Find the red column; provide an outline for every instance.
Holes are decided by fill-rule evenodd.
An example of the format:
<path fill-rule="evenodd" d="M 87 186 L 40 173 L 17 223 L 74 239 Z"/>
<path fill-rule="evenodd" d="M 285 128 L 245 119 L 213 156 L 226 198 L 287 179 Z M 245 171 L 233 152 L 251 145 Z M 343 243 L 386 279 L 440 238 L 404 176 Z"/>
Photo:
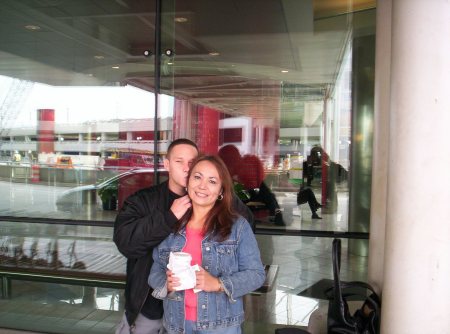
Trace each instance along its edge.
<path fill-rule="evenodd" d="M 38 153 L 54 153 L 54 141 L 55 115 L 54 117 L 55 112 L 54 109 L 38 109 L 38 115 L 37 113 L 38 121 L 37 131 L 38 147 Z"/>
<path fill-rule="evenodd" d="M 208 107 L 202 106 L 198 106 L 197 131 L 197 144 L 199 148 L 200 152 L 208 154 L 215 154 L 218 152 L 219 140 L 219 112 L 214 109 Z"/>

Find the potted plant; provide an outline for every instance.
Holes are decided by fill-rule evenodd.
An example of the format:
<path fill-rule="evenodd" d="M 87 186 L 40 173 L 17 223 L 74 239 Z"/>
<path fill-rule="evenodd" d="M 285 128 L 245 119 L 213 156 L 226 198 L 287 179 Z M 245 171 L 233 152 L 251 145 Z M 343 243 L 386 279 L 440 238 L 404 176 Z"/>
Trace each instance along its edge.
<path fill-rule="evenodd" d="M 237 196 L 245 203 L 247 203 L 249 200 L 250 202 L 251 197 L 250 193 L 245 189 L 244 185 L 235 181 L 234 184 L 234 190 Z"/>
<path fill-rule="evenodd" d="M 98 192 L 100 199 L 101 197 L 103 211 L 104 210 L 116 210 L 117 208 L 118 190 L 118 180 L 115 180 L 99 190 Z"/>

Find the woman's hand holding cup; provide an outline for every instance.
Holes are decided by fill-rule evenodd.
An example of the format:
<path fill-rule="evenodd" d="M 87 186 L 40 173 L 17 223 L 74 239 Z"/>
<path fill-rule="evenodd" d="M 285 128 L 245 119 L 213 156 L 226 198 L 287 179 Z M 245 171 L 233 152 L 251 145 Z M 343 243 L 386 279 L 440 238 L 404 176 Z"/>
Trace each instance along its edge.
<path fill-rule="evenodd" d="M 196 284 L 195 289 L 204 290 L 202 291 L 211 292 L 217 292 L 220 288 L 220 282 L 218 278 L 214 276 L 213 276 L 208 272 L 206 270 L 199 266 L 200 270 L 196 272 Z"/>
<path fill-rule="evenodd" d="M 176 287 L 177 287 L 181 285 L 180 280 L 177 276 L 175 276 L 171 270 L 167 270 L 166 272 L 167 278 L 167 289 L 169 292 L 176 291 Z"/>

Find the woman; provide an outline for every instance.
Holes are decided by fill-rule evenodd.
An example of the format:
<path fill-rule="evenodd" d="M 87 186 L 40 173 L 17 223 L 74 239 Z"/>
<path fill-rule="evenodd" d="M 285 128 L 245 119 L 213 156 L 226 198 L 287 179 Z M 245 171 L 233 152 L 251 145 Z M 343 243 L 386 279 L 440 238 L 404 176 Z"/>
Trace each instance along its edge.
<path fill-rule="evenodd" d="M 164 311 L 163 323 L 168 333 L 206 333 L 237 334 L 241 333 L 240 324 L 244 321 L 243 296 L 260 287 L 264 282 L 265 274 L 256 240 L 250 226 L 246 220 L 232 211 L 233 184 L 227 168 L 218 156 L 203 156 L 197 158 L 191 166 L 187 183 L 187 191 L 193 206 L 178 223 L 174 232 L 153 251 L 154 262 L 149 277 L 149 284 L 154 288 L 153 297 L 163 299 Z M 196 274 L 196 284 L 194 288 L 202 291 L 196 293 L 192 290 L 176 291 L 181 281 L 167 269 L 170 252 L 188 252 L 192 257 L 192 265 L 198 264 L 200 269 Z"/>

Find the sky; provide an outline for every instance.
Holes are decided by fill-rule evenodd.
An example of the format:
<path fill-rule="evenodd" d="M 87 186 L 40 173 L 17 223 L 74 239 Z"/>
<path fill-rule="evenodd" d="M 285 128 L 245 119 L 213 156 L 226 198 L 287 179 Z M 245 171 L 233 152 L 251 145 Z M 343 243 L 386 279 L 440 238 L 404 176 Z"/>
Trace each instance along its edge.
<path fill-rule="evenodd" d="M 36 125 L 36 109 L 55 109 L 55 123 L 82 123 L 88 121 L 96 121 L 116 119 L 130 119 L 153 118 L 154 94 L 150 92 L 131 86 L 117 86 L 113 87 L 103 86 L 99 87 L 91 86 L 79 86 L 59 87 L 38 83 L 30 84 L 21 94 L 17 94 L 15 103 L 5 110 L 5 106 L 9 102 L 5 99 L 11 87 L 23 87 L 24 82 L 0 75 L 0 115 L 5 117 L 6 113 L 15 116 L 4 126 L 13 127 L 27 127 Z M 162 118 L 172 116 L 174 98 L 167 95 L 161 95 L 160 102 L 160 114 Z"/>

